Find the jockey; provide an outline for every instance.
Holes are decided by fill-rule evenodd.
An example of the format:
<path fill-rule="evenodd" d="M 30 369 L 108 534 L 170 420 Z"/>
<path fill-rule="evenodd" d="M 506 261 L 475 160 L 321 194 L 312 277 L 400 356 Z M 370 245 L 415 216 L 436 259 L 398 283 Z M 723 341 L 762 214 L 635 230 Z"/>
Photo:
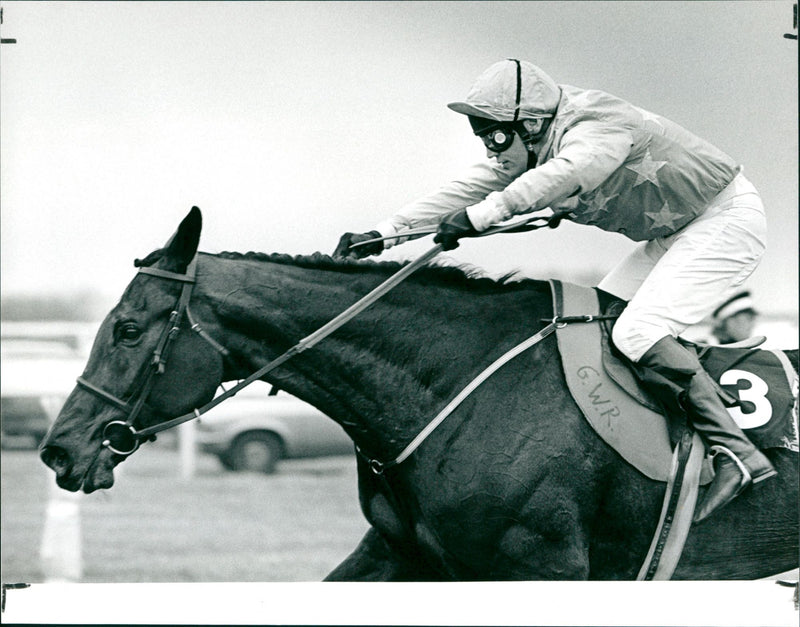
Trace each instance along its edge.
<path fill-rule="evenodd" d="M 765 213 L 759 194 L 731 157 L 673 122 L 602 91 L 558 85 L 537 66 L 511 58 L 491 65 L 476 81 L 464 101 L 449 103 L 448 108 L 467 116 L 473 131 L 485 143 L 488 160 L 471 168 L 461 178 L 408 205 L 367 233 L 344 233 L 333 255 L 359 257 L 376 254 L 392 245 L 392 239 L 350 248 L 352 244 L 375 238 L 397 235 L 396 244 L 408 240 L 402 232 L 426 225 L 439 225 L 435 240 L 447 250 L 457 247 L 459 238 L 473 236 L 513 216 L 550 208 L 555 216 L 623 234 L 640 244 L 603 279 L 598 287 L 629 302 L 614 326 L 612 337 L 617 348 L 641 371 L 665 380 L 687 409 L 693 424 L 714 455 L 716 475 L 694 518 L 699 522 L 737 496 L 745 487 L 777 474 L 769 460 L 748 440 L 719 399 L 715 385 L 695 356 L 675 339 L 686 328 L 701 321 L 721 302 L 733 295 L 760 262 L 766 243 Z"/>

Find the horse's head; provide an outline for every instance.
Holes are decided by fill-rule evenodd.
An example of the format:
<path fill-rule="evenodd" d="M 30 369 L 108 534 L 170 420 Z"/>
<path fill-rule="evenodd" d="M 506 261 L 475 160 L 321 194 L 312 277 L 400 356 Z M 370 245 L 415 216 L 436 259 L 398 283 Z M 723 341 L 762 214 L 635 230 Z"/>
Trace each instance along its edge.
<path fill-rule="evenodd" d="M 118 304 L 108 315 L 100 326 L 85 370 L 41 445 L 41 459 L 56 472 L 58 486 L 73 491 L 82 489 L 87 493 L 113 485 L 113 468 L 138 447 L 138 432 L 188 412 L 211 399 L 222 378 L 223 365 L 221 355 L 195 333 L 188 332 L 187 310 L 194 285 L 193 279 L 202 220 L 199 209 L 193 208 L 165 247 L 136 262 L 141 270 L 129 285 Z"/>

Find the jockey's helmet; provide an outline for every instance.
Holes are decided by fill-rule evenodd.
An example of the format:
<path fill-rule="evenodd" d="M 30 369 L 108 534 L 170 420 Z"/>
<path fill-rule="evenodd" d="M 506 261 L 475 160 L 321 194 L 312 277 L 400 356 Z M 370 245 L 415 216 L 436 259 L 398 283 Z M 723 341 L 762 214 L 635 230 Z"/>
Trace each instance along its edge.
<path fill-rule="evenodd" d="M 551 77 L 538 67 L 528 62 L 514 59 L 506 59 L 492 65 L 477 78 L 464 101 L 453 102 L 446 105 L 452 110 L 470 116 L 503 122 L 515 122 L 519 120 L 551 117 L 555 112 L 561 96 L 561 90 Z"/>

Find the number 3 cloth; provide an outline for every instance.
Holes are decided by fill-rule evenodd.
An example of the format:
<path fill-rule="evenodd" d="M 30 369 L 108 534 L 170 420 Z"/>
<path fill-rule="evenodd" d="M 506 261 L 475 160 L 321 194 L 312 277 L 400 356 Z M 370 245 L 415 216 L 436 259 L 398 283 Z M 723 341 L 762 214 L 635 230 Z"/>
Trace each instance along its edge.
<path fill-rule="evenodd" d="M 755 445 L 761 449 L 780 447 L 798 452 L 797 376 L 793 366 L 785 354 L 779 351 L 738 349 L 719 347 L 712 347 L 701 359 L 703 366 L 719 384 L 741 402 L 741 407 L 732 407 L 728 409 L 734 419 Z"/>

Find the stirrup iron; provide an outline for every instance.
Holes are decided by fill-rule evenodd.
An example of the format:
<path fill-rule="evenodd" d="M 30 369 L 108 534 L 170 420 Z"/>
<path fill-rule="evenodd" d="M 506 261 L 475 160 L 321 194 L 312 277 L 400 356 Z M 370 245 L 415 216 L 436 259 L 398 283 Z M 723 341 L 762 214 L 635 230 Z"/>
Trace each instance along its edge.
<path fill-rule="evenodd" d="M 712 445 L 710 448 L 712 459 L 721 453 L 725 455 L 733 461 L 743 476 L 740 487 L 737 494 L 753 481 L 751 474 L 742 461 L 729 449 L 721 445 Z"/>

